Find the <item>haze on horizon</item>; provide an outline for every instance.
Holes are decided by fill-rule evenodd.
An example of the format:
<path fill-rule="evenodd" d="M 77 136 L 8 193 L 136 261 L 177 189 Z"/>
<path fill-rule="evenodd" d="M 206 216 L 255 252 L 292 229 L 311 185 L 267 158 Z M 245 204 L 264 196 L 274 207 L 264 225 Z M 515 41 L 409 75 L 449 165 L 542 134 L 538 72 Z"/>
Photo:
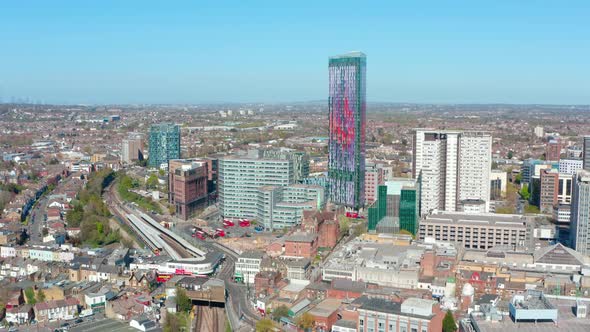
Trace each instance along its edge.
<path fill-rule="evenodd" d="M 360 50 L 367 54 L 367 98 L 369 102 L 450 103 L 590 104 L 590 2 L 572 0 L 565 5 L 556 1 L 523 2 L 497 1 L 484 4 L 467 1 L 417 1 L 392 4 L 387 1 L 330 1 L 318 3 L 304 1 L 288 5 L 270 1 L 232 1 L 221 3 L 212 1 L 168 3 L 137 1 L 104 1 L 93 3 L 70 1 L 0 2 L 0 98 L 5 102 L 15 97 L 50 103 L 116 104 L 147 103 L 266 102 L 289 102 L 327 99 L 328 91 L 328 57 L 354 50 Z"/>

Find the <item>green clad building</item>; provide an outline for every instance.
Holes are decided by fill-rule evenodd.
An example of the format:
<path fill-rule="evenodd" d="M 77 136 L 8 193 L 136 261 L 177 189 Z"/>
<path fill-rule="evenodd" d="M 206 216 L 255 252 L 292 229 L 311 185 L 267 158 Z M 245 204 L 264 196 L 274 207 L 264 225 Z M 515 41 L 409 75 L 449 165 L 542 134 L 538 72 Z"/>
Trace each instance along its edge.
<path fill-rule="evenodd" d="M 404 230 L 410 233 L 415 236 L 418 229 L 419 206 L 418 204 L 419 198 L 418 189 L 405 187 L 406 188 L 402 188 L 400 196 L 399 218 L 400 226 L 400 230 Z"/>
<path fill-rule="evenodd" d="M 368 231 L 372 232 L 376 231 L 378 223 L 386 216 L 387 204 L 387 186 L 383 185 L 378 185 L 378 196 L 376 200 L 368 209 Z"/>
<path fill-rule="evenodd" d="M 378 194 L 376 200 L 368 209 L 368 232 L 386 233 L 406 231 L 415 236 L 417 232 L 420 213 L 420 204 L 419 200 L 420 194 L 420 177 L 418 180 L 403 178 L 397 178 L 378 186 Z"/>

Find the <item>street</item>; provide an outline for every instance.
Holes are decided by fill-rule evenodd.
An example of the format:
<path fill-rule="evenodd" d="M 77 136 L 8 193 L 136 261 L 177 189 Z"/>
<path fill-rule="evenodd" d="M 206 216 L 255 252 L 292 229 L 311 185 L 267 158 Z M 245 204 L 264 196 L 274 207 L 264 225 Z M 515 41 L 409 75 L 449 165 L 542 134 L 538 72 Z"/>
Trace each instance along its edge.
<path fill-rule="evenodd" d="M 260 318 L 248 302 L 245 286 L 236 284 L 232 282 L 233 273 L 236 260 L 238 255 L 229 249 L 217 243 L 212 240 L 208 241 L 198 240 L 190 236 L 189 224 L 176 228 L 171 228 L 172 231 L 192 244 L 198 247 L 211 251 L 222 251 L 225 255 L 225 260 L 222 264 L 221 268 L 218 272 L 217 277 L 225 281 L 226 288 L 228 295 L 226 302 L 226 310 L 231 311 L 228 315 L 232 321 L 232 326 L 234 330 L 239 330 L 253 331 L 256 323 Z M 112 183 L 111 186 L 105 190 L 105 200 L 112 214 L 119 215 L 121 211 L 125 211 L 124 202 L 120 201 Z M 158 215 L 152 215 L 153 218 L 159 221 Z"/>

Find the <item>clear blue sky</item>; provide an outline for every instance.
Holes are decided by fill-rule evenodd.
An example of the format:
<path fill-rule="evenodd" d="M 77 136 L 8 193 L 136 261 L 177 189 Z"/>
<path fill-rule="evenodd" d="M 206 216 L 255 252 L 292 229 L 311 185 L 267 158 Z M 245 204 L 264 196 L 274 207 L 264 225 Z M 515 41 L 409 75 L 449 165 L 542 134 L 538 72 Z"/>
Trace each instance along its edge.
<path fill-rule="evenodd" d="M 328 99 L 327 73 L 328 56 L 359 49 L 367 54 L 368 101 L 467 103 L 545 103 L 590 104 L 590 1 L 472 1 L 279 1 L 96 1 L 0 1 L 0 97 L 7 101 L 13 96 L 53 102 L 86 103 L 188 103 L 211 102 L 284 102 Z"/>

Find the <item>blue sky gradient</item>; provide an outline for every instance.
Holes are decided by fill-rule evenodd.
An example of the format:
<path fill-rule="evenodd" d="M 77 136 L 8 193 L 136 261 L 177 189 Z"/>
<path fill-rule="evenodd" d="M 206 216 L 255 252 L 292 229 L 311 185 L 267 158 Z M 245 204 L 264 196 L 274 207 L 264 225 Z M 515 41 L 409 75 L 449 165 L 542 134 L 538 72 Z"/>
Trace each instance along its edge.
<path fill-rule="evenodd" d="M 190 103 L 213 102 L 288 102 L 328 99 L 328 56 L 358 49 L 367 54 L 367 95 L 369 101 L 432 103 L 517 103 L 590 104 L 590 1 L 213 1 L 73 1 L 0 1 L 0 97 L 7 101 L 13 96 L 49 102 L 85 103 Z"/>

